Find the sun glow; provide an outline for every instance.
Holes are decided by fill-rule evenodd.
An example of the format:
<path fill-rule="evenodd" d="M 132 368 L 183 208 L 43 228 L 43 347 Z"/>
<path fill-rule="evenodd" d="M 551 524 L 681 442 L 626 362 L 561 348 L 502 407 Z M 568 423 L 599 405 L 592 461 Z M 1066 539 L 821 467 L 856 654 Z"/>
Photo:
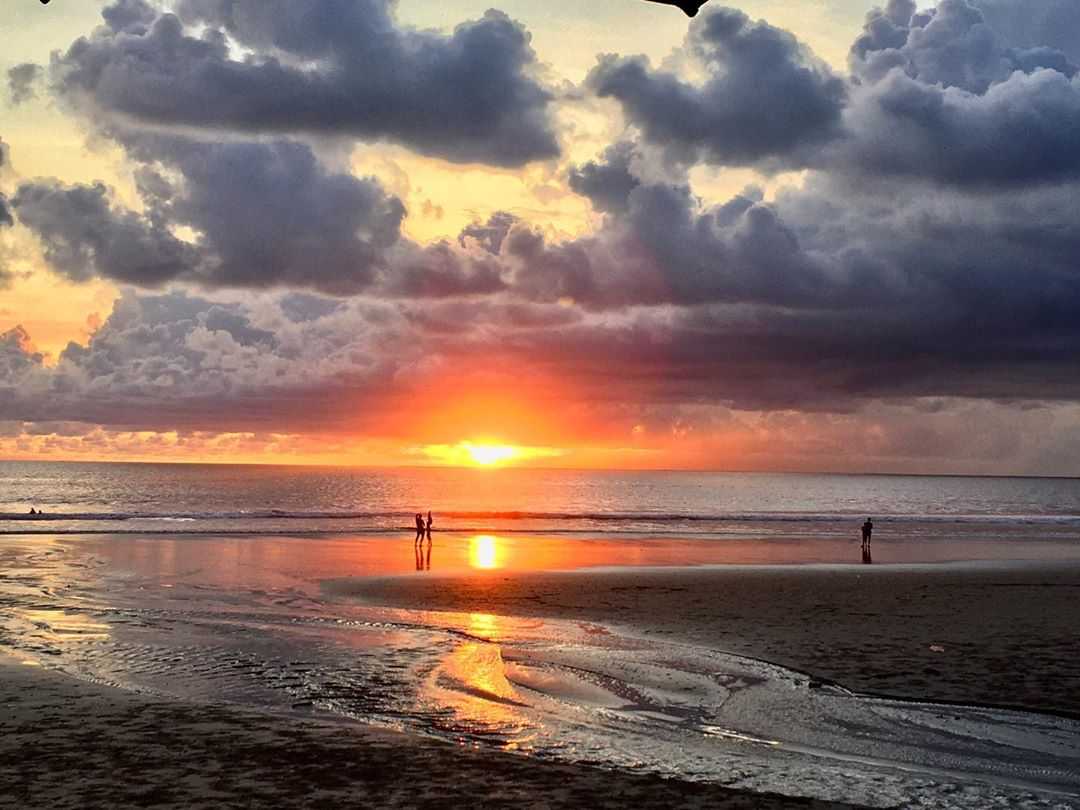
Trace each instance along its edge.
<path fill-rule="evenodd" d="M 488 535 L 479 535 L 471 538 L 469 551 L 470 565 L 474 568 L 488 570 L 497 568 L 499 564 L 499 551 L 497 542 L 495 537 Z"/>
<path fill-rule="evenodd" d="M 554 448 L 532 447 L 482 442 L 463 441 L 455 445 L 429 445 L 422 448 L 423 455 L 445 464 L 459 466 L 494 467 L 531 459 L 550 458 L 562 455 L 563 451 Z"/>

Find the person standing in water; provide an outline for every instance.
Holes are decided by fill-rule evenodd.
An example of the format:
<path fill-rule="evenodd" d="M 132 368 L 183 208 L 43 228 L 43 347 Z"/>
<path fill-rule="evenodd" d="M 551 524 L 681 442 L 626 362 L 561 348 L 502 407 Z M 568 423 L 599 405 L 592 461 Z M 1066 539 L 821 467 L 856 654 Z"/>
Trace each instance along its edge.
<path fill-rule="evenodd" d="M 425 528 L 423 517 L 421 513 L 416 513 L 415 516 L 416 536 L 414 542 L 419 542 L 424 538 Z"/>
<path fill-rule="evenodd" d="M 430 542 L 432 538 L 432 532 L 433 520 L 432 513 L 430 510 L 427 514 L 426 523 L 425 527 L 427 540 Z"/>
<path fill-rule="evenodd" d="M 871 542 L 873 527 L 872 519 L 868 517 L 862 526 L 862 544 L 865 548 L 869 549 Z"/>

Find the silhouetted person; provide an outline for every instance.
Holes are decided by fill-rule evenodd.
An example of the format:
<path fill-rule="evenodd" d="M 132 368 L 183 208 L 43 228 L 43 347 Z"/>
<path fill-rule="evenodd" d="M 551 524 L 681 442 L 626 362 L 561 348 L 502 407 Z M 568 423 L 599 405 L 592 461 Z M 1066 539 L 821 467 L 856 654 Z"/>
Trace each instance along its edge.
<path fill-rule="evenodd" d="M 647 2 L 653 2 L 662 4 L 675 6 L 679 8 L 690 17 L 695 17 L 699 10 L 708 0 L 647 0 Z"/>
<path fill-rule="evenodd" d="M 432 534 L 433 518 L 430 509 L 427 515 L 425 527 L 426 531 L 426 536 L 430 544 Z"/>
<path fill-rule="evenodd" d="M 868 517 L 861 528 L 862 532 L 862 545 L 868 550 L 871 543 L 873 527 L 872 520 Z"/>
<path fill-rule="evenodd" d="M 416 513 L 415 516 L 416 536 L 414 542 L 418 542 L 423 539 L 425 531 L 424 519 L 421 513 Z"/>

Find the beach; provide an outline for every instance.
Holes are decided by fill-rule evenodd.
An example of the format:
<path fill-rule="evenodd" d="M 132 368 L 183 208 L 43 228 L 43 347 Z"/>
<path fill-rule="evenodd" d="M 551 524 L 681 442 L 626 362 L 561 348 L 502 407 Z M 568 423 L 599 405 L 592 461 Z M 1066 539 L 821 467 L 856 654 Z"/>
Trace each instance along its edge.
<path fill-rule="evenodd" d="M 862 692 L 909 698 L 1014 706 L 1080 717 L 1080 648 L 1076 602 L 1080 594 L 1080 565 L 1005 562 L 977 564 L 870 566 L 757 566 L 583 570 L 572 572 L 487 573 L 431 578 L 378 578 L 354 583 L 354 595 L 377 604 L 553 617 L 606 623 L 634 634 L 688 642 L 774 662 Z M 349 585 L 331 583 L 328 588 L 350 590 Z"/>
<path fill-rule="evenodd" d="M 435 535 L 430 552 L 401 537 L 39 536 L 0 538 L 0 642 L 10 656 L 0 668 L 3 742 L 0 793 L 22 807 L 195 806 L 420 806 L 482 798 L 481 806 L 901 806 L 1066 808 L 1080 805 L 1080 679 L 1072 602 L 1080 585 L 1080 563 L 1054 559 L 898 562 L 915 553 L 880 545 L 874 565 L 822 559 L 852 551 L 848 545 L 801 543 L 802 565 L 767 562 L 785 547 L 688 539 Z"/>
<path fill-rule="evenodd" d="M 0 806 L 16 808 L 365 807 L 391 808 L 484 807 L 685 807 L 782 810 L 843 810 L 844 805 L 726 790 L 720 786 L 667 780 L 654 776 L 551 763 L 453 745 L 393 731 L 239 710 L 230 707 L 160 700 L 78 680 L 6 657 L 0 659 Z"/>

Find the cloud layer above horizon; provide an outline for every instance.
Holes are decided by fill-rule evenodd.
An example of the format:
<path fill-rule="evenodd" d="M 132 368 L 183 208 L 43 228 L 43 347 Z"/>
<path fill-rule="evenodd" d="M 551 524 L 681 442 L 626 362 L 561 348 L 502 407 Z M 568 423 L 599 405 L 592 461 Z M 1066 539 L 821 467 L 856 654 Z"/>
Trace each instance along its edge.
<path fill-rule="evenodd" d="M 440 32 L 402 24 L 390 0 L 325 0 L 312 4 L 247 0 L 179 0 L 161 9 L 141 0 L 117 0 L 104 8 L 102 24 L 42 65 L 20 64 L 8 71 L 12 105 L 44 95 L 120 156 L 132 179 L 126 194 L 101 182 L 0 174 L 0 233 L 32 241 L 49 273 L 75 284 L 106 280 L 124 291 L 98 327 L 50 361 L 16 323 L 0 336 L 0 420 L 14 436 L 62 425 L 119 431 L 346 435 L 406 441 L 415 426 L 401 414 L 436 379 L 444 397 L 470 391 L 517 394 L 565 412 L 562 420 L 494 420 L 510 439 L 663 451 L 682 441 L 678 463 L 739 465 L 739 454 L 756 453 L 754 466 L 843 465 L 861 453 L 893 467 L 1012 472 L 1080 472 L 1063 453 L 1080 425 L 1080 135 L 1080 13 L 1060 0 L 941 0 L 931 9 L 896 0 L 870 12 L 843 68 L 823 62 L 793 33 L 713 2 L 688 27 L 685 42 L 663 64 L 632 54 L 602 54 L 579 86 L 553 76 L 525 26 L 496 9 Z M 594 219 L 572 236 L 521 210 L 494 210 L 449 238 L 425 241 L 409 235 L 410 209 L 400 190 L 362 160 L 370 148 L 393 149 L 454 169 L 543 174 L 552 194 L 589 201 Z M 583 123 L 600 114 L 607 124 L 594 156 L 580 157 Z M 739 193 L 710 197 L 702 180 L 736 175 L 753 180 Z M 430 429 L 424 440 L 452 443 L 468 437 Z M 18 283 L 0 251 L 0 280 Z M 1026 439 L 999 441 L 1012 423 Z"/>

